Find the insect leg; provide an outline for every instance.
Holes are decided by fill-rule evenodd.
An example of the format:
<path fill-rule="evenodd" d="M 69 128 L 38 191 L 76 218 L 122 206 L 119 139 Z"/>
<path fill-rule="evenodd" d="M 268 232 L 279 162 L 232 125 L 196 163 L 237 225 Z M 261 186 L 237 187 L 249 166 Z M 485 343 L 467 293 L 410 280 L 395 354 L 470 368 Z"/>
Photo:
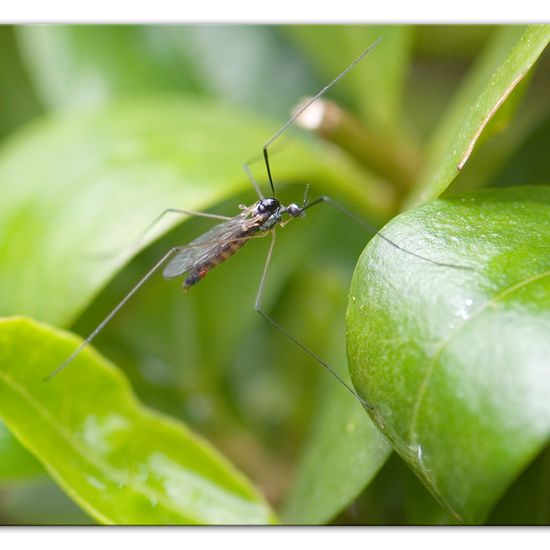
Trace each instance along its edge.
<path fill-rule="evenodd" d="M 367 222 L 330 197 L 326 196 L 322 196 L 310 202 L 305 204 L 302 208 L 303 211 L 318 204 L 325 203 L 329 204 L 355 221 L 368 228 L 373 234 L 389 243 L 396 248 L 415 257 L 439 266 L 446 267 L 468 270 L 474 270 L 473 267 L 442 262 L 437 261 L 426 257 L 406 249 L 376 230 L 376 229 Z"/>
<path fill-rule="evenodd" d="M 168 251 L 126 295 L 105 318 L 80 345 L 79 347 L 72 352 L 70 356 L 61 363 L 57 368 L 44 378 L 45 382 L 52 378 L 67 366 L 79 355 L 81 351 L 89 345 L 97 335 L 122 308 L 130 299 L 153 275 L 175 252 L 179 251 L 180 247 L 174 247 Z"/>
<path fill-rule="evenodd" d="M 275 328 L 331 373 L 363 406 L 372 410 L 374 407 L 367 401 L 358 395 L 356 391 L 350 387 L 332 367 L 318 356 L 292 335 L 271 317 L 262 310 L 262 299 L 269 266 L 271 261 L 276 235 L 274 229 L 272 232 L 272 238 L 266 259 L 256 298 L 255 305 L 255 310 Z"/>
<path fill-rule="evenodd" d="M 298 117 L 302 114 L 316 101 L 349 72 L 373 49 L 380 43 L 381 38 L 379 38 L 359 55 L 349 66 L 340 73 L 330 82 L 325 86 L 314 96 L 304 103 L 292 116 L 263 146 L 262 150 L 268 178 L 273 195 L 275 197 L 274 185 L 269 160 L 268 147 L 281 136 L 289 126 L 295 122 Z"/>
<path fill-rule="evenodd" d="M 135 248 L 140 244 L 151 229 L 161 221 L 167 214 L 173 214 L 193 216 L 226 221 L 232 218 L 226 216 L 202 212 L 172 208 L 167 208 L 155 218 L 130 242 L 116 250 L 98 254 L 94 254 L 94 257 L 108 257 L 118 253 L 122 250 L 129 248 Z"/>

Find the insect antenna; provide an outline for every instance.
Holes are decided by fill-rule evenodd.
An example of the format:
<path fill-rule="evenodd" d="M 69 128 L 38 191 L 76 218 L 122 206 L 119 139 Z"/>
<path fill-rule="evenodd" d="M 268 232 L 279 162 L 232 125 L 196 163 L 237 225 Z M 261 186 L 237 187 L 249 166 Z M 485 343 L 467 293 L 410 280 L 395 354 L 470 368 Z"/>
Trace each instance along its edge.
<path fill-rule="evenodd" d="M 348 67 L 339 74 L 329 83 L 322 88 L 316 95 L 312 97 L 297 111 L 291 117 L 263 146 L 262 151 L 269 182 L 273 196 L 275 196 L 274 184 L 269 160 L 268 147 L 281 136 L 290 125 L 294 123 L 299 116 L 305 111 L 318 99 L 349 72 L 371 51 L 379 44 L 382 38 L 379 38 L 359 55 Z"/>

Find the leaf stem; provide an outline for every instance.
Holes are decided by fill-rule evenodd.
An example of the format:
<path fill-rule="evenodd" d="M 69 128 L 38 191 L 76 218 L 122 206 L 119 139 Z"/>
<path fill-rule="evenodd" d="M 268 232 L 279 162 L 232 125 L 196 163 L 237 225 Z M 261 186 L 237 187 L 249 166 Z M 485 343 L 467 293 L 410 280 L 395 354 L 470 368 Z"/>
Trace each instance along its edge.
<path fill-rule="evenodd" d="M 314 131 L 323 138 L 339 146 L 362 164 L 383 178 L 399 191 L 403 192 L 410 188 L 414 182 L 419 169 L 418 157 L 408 150 L 403 150 L 372 132 L 356 118 L 333 101 L 320 99 L 305 112 L 297 118 L 297 124 L 305 129 Z M 299 111 L 301 104 L 294 110 Z"/>

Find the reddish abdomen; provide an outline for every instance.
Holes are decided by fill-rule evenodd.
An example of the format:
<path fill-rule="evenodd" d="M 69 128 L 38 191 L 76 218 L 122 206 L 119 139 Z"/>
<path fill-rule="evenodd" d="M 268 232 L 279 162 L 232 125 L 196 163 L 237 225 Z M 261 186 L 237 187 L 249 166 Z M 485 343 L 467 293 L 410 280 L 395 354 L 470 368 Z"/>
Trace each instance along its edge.
<path fill-rule="evenodd" d="M 185 290 L 199 282 L 206 276 L 209 271 L 226 260 L 237 252 L 241 248 L 245 245 L 248 240 L 247 238 L 234 240 L 224 245 L 220 246 L 218 251 L 213 253 L 212 256 L 202 263 L 196 266 L 189 273 L 184 281 L 183 288 Z"/>

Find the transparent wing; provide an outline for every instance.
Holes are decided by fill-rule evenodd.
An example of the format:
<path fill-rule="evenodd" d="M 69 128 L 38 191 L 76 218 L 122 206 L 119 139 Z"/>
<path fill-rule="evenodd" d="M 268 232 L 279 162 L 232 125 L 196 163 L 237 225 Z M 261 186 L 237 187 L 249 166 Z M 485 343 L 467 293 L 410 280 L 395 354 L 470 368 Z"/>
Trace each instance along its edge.
<path fill-rule="evenodd" d="M 166 279 L 175 278 L 192 269 L 194 265 L 204 262 L 211 256 L 215 256 L 219 254 L 222 246 L 228 242 L 251 237 L 242 237 L 242 233 L 254 225 L 257 221 L 255 217 L 247 218 L 244 212 L 239 215 L 217 225 L 187 245 L 183 246 L 170 262 L 168 263 L 163 271 L 163 275 Z"/>

